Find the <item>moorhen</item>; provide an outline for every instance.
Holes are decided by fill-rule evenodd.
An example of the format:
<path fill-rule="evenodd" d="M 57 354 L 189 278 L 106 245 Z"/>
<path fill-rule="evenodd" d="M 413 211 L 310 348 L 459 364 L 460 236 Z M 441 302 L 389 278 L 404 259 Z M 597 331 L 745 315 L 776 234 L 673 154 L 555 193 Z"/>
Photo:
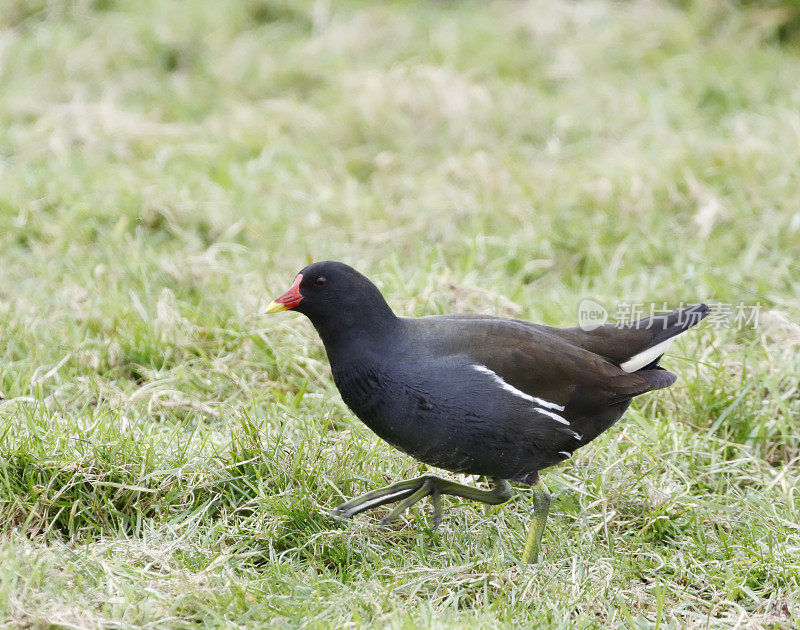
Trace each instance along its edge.
<path fill-rule="evenodd" d="M 539 471 L 562 461 L 617 422 L 635 396 L 672 385 L 677 377 L 657 364 L 673 338 L 708 315 L 708 306 L 700 304 L 640 320 L 625 326 L 606 325 L 590 330 L 553 327 L 483 315 L 461 314 L 406 318 L 396 316 L 374 284 L 356 270 L 338 261 L 315 262 L 301 270 L 288 290 L 268 305 L 267 314 L 290 309 L 308 316 L 321 338 L 330 362 L 333 378 L 347 406 L 372 430 L 391 445 L 425 463 L 454 472 L 486 476 L 494 482 L 490 490 L 483 490 L 428 474 L 362 495 L 337 507 L 333 514 L 346 519 L 373 507 L 400 502 L 380 523 L 386 525 L 425 496 L 432 496 L 434 529 L 441 521 L 441 494 L 449 494 L 489 504 L 500 504 L 511 498 L 510 480 L 532 485 L 534 518 L 521 560 L 536 562 L 550 503 L 550 494 L 539 480 Z"/>

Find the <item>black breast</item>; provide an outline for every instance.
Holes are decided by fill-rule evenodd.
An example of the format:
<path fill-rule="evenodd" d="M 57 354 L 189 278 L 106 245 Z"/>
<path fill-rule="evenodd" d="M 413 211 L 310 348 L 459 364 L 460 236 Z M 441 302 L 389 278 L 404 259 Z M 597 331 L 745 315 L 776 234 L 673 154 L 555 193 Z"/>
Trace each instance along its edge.
<path fill-rule="evenodd" d="M 427 441 L 425 436 L 437 412 L 430 393 L 419 390 L 397 375 L 381 368 L 361 364 L 347 368 L 333 369 L 334 379 L 345 403 L 366 425 L 383 439 L 399 449 L 425 461 L 422 445 Z"/>
<path fill-rule="evenodd" d="M 503 405 L 480 388 L 481 379 L 471 380 L 474 370 L 462 369 L 462 365 L 438 365 L 431 369 L 421 365 L 405 371 L 401 365 L 375 367 L 361 364 L 348 368 L 336 367 L 333 371 L 334 379 L 346 404 L 373 431 L 390 444 L 423 462 L 455 472 L 511 478 L 524 476 L 552 463 L 541 449 L 545 445 L 535 432 L 537 420 L 526 405 Z"/>

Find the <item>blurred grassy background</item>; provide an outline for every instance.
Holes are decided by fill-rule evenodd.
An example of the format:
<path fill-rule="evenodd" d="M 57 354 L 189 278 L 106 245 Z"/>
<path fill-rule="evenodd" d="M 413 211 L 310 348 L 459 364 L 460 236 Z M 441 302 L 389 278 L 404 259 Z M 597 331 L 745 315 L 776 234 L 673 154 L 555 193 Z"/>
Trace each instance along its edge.
<path fill-rule="evenodd" d="M 0 615 L 9 625 L 99 627 L 210 625 L 651 627 L 794 627 L 800 612 L 799 378 L 800 312 L 800 67 L 797 6 L 792 2 L 369 2 L 6 0 L 0 13 L 0 270 Z M 291 314 L 265 319 L 259 311 L 309 260 L 342 259 L 369 275 L 401 315 L 477 311 L 572 326 L 584 297 L 606 304 L 710 301 L 761 306 L 758 326 L 703 326 L 686 335 L 664 363 L 682 377 L 676 387 L 640 399 L 621 424 L 546 477 L 557 498 L 545 538 L 546 560 L 537 567 L 514 566 L 530 515 L 530 496 L 522 487 L 509 505 L 490 510 L 450 500 L 442 530 L 430 533 L 425 508 L 413 511 L 398 529 L 380 530 L 371 514 L 337 527 L 324 514 L 344 498 L 415 473 L 422 467 L 378 441 L 346 410 L 331 382 L 323 350 L 308 322 Z"/>

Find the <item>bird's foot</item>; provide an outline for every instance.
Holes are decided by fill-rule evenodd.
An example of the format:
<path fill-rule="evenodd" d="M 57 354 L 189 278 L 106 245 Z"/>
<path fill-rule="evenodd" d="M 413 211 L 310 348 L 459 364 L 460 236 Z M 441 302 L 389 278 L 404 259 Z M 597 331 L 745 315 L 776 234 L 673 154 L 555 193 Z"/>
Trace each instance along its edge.
<path fill-rule="evenodd" d="M 436 481 L 442 481 L 438 478 L 433 476 L 424 476 L 417 490 L 404 499 L 387 515 L 381 519 L 380 524 L 384 528 L 394 521 L 407 509 L 429 495 L 435 498 L 432 500 L 434 512 L 432 522 L 432 530 L 437 529 L 441 522 L 441 502 L 440 497 L 441 493 L 438 489 Z"/>
<path fill-rule="evenodd" d="M 392 511 L 381 520 L 381 525 L 386 526 L 395 520 L 406 510 L 427 496 L 431 496 L 433 508 L 432 529 L 438 528 L 442 519 L 441 494 L 448 494 L 495 505 L 507 501 L 511 495 L 511 488 L 506 480 L 494 479 L 494 487 L 490 490 L 483 490 L 448 480 L 432 475 L 424 475 L 414 479 L 397 483 L 365 494 L 339 506 L 333 512 L 334 518 L 343 519 L 350 518 L 366 510 L 397 501 L 401 501 Z"/>
<path fill-rule="evenodd" d="M 419 488 L 422 477 L 414 479 L 400 482 L 383 488 L 366 493 L 342 504 L 333 510 L 332 517 L 339 519 L 349 519 L 366 510 L 399 500 L 404 499 L 415 492 Z"/>

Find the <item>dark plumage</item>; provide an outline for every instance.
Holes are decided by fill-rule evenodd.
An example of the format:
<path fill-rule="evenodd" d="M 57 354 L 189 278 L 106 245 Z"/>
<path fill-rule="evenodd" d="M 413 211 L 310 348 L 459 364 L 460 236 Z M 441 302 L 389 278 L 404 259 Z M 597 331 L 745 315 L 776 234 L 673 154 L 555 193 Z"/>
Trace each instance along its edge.
<path fill-rule="evenodd" d="M 434 526 L 440 519 L 439 494 L 452 494 L 495 504 L 510 498 L 509 479 L 535 486 L 540 470 L 561 462 L 617 422 L 635 396 L 672 385 L 677 377 L 657 365 L 666 343 L 708 315 L 708 308 L 701 304 L 622 327 L 606 325 L 591 331 L 574 328 L 558 328 L 481 315 L 449 315 L 401 319 L 394 314 L 374 284 L 352 268 L 339 262 L 319 262 L 302 269 L 291 289 L 268 306 L 267 313 L 291 308 L 308 316 L 323 340 L 335 382 L 345 402 L 363 422 L 387 442 L 421 461 L 453 472 L 482 475 L 495 479 L 494 490 L 481 490 L 428 475 L 364 495 L 336 509 L 345 518 L 388 502 L 402 502 L 384 521 L 395 519 L 403 509 L 430 494 L 435 504 Z M 523 555 L 536 557 L 550 498 L 538 485 L 533 508 L 537 518 Z"/>

